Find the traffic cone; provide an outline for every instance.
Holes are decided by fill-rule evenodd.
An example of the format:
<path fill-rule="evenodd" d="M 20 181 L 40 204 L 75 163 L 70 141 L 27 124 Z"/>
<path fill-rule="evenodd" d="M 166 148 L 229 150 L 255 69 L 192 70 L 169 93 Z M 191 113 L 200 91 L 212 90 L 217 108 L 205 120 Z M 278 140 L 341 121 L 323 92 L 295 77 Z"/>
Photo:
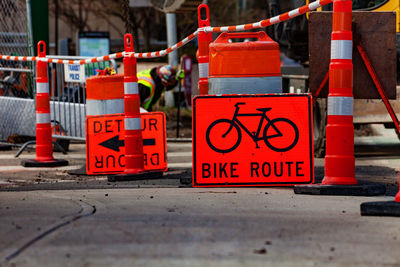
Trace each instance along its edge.
<path fill-rule="evenodd" d="M 329 70 L 328 119 L 327 117 L 326 137 L 325 175 L 321 184 L 313 185 L 303 185 L 295 186 L 294 191 L 297 194 L 340 195 L 346 195 L 367 196 L 384 194 L 386 190 L 386 186 L 375 184 L 358 184 L 355 177 L 354 136 L 353 113 L 353 92 L 352 35 L 352 0 L 334 0 L 333 5 L 331 45 L 331 60 Z"/>
<path fill-rule="evenodd" d="M 363 216 L 389 216 L 400 217 L 400 178 L 399 180 L 399 190 L 395 197 L 395 200 L 393 201 L 370 202 L 362 203 L 360 207 L 362 217 Z"/>
<path fill-rule="evenodd" d="M 212 33 L 207 33 L 203 31 L 199 31 L 198 36 L 198 51 L 197 55 L 199 71 L 199 80 L 198 84 L 199 90 L 200 95 L 204 95 L 208 94 L 208 87 L 209 65 L 209 46 L 212 41 Z M 202 4 L 198 6 L 198 27 L 201 28 L 210 26 L 209 17 L 209 9 L 206 4 Z M 201 13 L 203 9 L 206 14 L 206 18 L 202 19 Z"/>
<path fill-rule="evenodd" d="M 52 135 L 51 130 L 49 86 L 48 77 L 47 63 L 39 60 L 37 61 L 36 94 L 36 156 L 35 160 L 25 160 L 21 161 L 21 165 L 25 167 L 50 167 L 67 166 L 69 161 L 62 159 L 54 159 L 53 154 Z M 37 46 L 38 50 L 38 57 L 41 58 L 46 56 L 46 45 L 44 41 L 39 41 Z"/>
<path fill-rule="evenodd" d="M 126 161 L 125 166 L 125 170 L 123 174 L 112 175 L 108 176 L 108 181 L 125 181 L 141 179 L 146 179 L 162 177 L 162 172 L 148 172 L 144 170 L 144 161 L 143 146 L 142 131 L 140 111 L 140 101 L 138 85 L 136 58 L 125 54 L 123 59 L 124 69 L 124 112 L 125 117 L 124 121 L 125 133 L 125 157 Z M 125 34 L 124 40 L 125 52 L 130 53 L 134 53 L 133 38 L 131 34 Z"/>

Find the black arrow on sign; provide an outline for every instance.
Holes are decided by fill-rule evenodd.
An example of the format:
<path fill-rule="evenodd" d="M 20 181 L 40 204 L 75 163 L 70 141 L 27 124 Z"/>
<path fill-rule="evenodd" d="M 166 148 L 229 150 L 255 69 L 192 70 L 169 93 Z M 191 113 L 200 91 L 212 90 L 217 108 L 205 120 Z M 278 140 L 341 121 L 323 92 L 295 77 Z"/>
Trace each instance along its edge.
<path fill-rule="evenodd" d="M 99 145 L 117 152 L 120 152 L 120 147 L 126 146 L 125 145 L 124 140 L 119 140 L 119 135 L 117 135 L 113 137 L 99 144 Z"/>
<path fill-rule="evenodd" d="M 113 137 L 99 144 L 99 145 L 117 152 L 120 152 L 120 147 L 124 147 L 125 145 L 124 140 L 119 140 L 119 135 L 117 135 Z M 155 145 L 155 140 L 154 138 L 152 139 L 143 139 L 143 146 L 148 146 Z"/>

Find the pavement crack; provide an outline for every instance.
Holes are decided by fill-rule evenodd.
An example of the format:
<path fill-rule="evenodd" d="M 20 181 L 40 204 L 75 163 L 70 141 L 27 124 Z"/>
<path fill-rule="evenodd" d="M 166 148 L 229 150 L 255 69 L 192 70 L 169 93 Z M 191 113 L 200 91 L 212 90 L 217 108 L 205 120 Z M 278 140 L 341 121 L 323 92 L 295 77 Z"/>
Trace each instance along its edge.
<path fill-rule="evenodd" d="M 68 218 L 61 222 L 55 225 L 31 239 L 17 249 L 12 253 L 5 257 L 4 261 L 7 262 L 15 258 L 28 248 L 30 247 L 47 236 L 63 227 L 68 225 L 82 218 L 94 215 L 95 214 L 97 210 L 95 205 L 91 205 L 91 204 L 84 201 L 80 201 L 78 202 L 81 207 L 81 208 L 76 215 L 68 216 L 71 218 Z M 87 206 L 88 207 L 83 207 L 82 203 L 86 204 Z M 83 213 L 84 210 L 90 208 L 87 212 Z M 1 262 L 0 265 L 1 267 Z"/>

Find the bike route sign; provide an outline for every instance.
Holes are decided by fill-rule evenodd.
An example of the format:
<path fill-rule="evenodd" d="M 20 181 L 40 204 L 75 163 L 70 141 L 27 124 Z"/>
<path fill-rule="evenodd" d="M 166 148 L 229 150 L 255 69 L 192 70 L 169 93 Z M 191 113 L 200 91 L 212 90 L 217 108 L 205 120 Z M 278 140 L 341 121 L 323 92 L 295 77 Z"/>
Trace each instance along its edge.
<path fill-rule="evenodd" d="M 198 96 L 193 99 L 193 187 L 211 186 L 287 186 L 297 184 L 314 183 L 312 119 L 312 103 L 310 94 L 273 94 L 269 95 L 214 95 Z"/>
<path fill-rule="evenodd" d="M 97 174 L 111 174 L 122 173 L 125 167 L 124 114 L 113 114 L 111 115 L 87 116 L 86 121 L 86 163 L 87 173 L 92 175 Z M 166 121 L 164 112 L 149 112 L 147 113 L 141 113 L 142 133 L 143 142 L 144 164 L 145 170 L 156 170 L 167 171 L 166 144 Z"/>

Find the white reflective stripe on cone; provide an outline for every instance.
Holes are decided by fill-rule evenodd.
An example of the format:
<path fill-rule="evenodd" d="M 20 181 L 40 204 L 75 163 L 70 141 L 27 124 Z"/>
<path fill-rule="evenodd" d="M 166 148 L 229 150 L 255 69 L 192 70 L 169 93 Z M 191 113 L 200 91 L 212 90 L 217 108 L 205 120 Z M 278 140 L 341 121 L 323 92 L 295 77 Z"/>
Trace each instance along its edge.
<path fill-rule="evenodd" d="M 125 130 L 141 130 L 141 119 L 139 118 L 125 118 Z"/>
<path fill-rule="evenodd" d="M 199 78 L 208 78 L 209 76 L 209 63 L 200 63 L 198 64 L 199 70 Z"/>
<path fill-rule="evenodd" d="M 49 87 L 48 83 L 38 83 L 40 82 L 36 83 L 37 93 L 49 93 Z"/>
<path fill-rule="evenodd" d="M 113 114 L 124 113 L 124 99 L 117 99 L 103 100 L 99 100 L 87 99 L 86 102 L 86 111 L 87 115 L 102 115 Z"/>
<path fill-rule="evenodd" d="M 36 113 L 36 123 L 40 123 L 41 124 L 46 123 L 50 123 L 50 113 Z"/>
<path fill-rule="evenodd" d="M 251 77 L 219 78 L 209 77 L 209 94 L 249 94 L 272 93 L 282 93 L 282 80 L 281 76 L 267 76 L 263 77 Z"/>
<path fill-rule="evenodd" d="M 125 95 L 129 95 L 138 94 L 138 84 L 135 82 L 124 82 L 124 93 Z"/>
<path fill-rule="evenodd" d="M 328 97 L 328 115 L 336 115 L 353 116 L 353 104 L 354 100 L 353 97 Z"/>
<path fill-rule="evenodd" d="M 352 59 L 352 41 L 350 40 L 332 40 L 331 43 L 331 59 Z"/>

